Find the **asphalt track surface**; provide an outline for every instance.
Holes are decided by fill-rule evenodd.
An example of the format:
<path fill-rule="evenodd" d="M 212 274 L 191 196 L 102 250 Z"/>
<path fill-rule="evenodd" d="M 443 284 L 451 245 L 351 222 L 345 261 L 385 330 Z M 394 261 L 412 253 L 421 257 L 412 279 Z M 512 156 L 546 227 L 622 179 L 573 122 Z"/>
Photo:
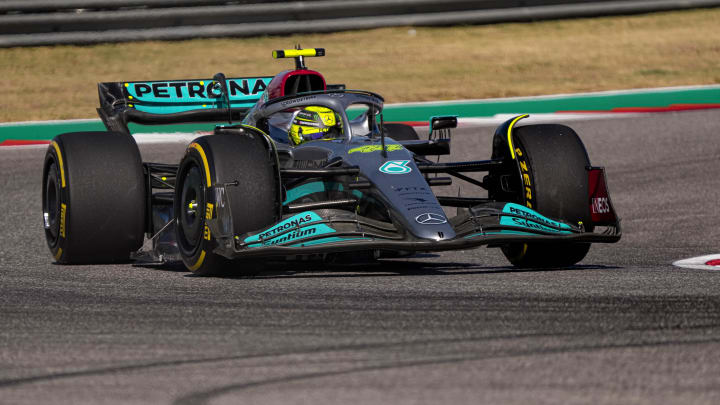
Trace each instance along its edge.
<path fill-rule="evenodd" d="M 675 268 L 671 261 L 720 251 L 718 156 L 720 152 L 720 110 L 645 115 L 571 122 L 586 144 L 593 165 L 606 165 L 613 201 L 623 220 L 624 236 L 620 244 L 596 246 L 578 267 L 553 270 L 513 270 L 497 250 L 484 248 L 354 266 L 329 266 L 315 263 L 278 265 L 257 277 L 195 278 L 179 267 L 145 268 L 128 264 L 104 266 L 55 266 L 45 244 L 41 223 L 41 163 L 45 148 L 0 149 L 2 242 L 0 246 L 0 404 L 158 403 L 163 404 L 434 404 L 438 403 L 539 404 L 574 403 L 603 404 L 718 404 L 720 398 L 720 272 Z M 456 159 L 488 158 L 492 127 L 459 128 L 453 141 Z M 145 159 L 177 161 L 185 146 L 181 144 L 142 146 Z"/>

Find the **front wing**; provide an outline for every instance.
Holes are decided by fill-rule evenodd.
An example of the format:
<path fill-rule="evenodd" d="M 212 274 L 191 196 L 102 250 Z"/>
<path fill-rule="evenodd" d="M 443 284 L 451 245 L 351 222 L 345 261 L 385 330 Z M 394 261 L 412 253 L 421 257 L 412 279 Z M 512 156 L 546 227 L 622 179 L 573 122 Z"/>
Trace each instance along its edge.
<path fill-rule="evenodd" d="M 328 209 L 324 210 L 306 211 L 290 216 L 260 232 L 234 235 L 231 228 L 231 213 L 223 208 L 223 204 L 218 204 L 216 217 L 207 221 L 219 244 L 215 252 L 231 259 L 258 257 L 305 255 L 370 250 L 381 250 L 426 252 L 473 248 L 483 245 L 498 246 L 514 243 L 544 243 L 557 242 L 580 243 L 614 243 L 621 238 L 620 222 L 604 227 L 602 232 L 587 231 L 584 224 L 573 225 L 550 219 L 533 210 L 514 203 L 489 203 L 474 207 L 451 219 L 450 223 L 456 231 L 456 236 L 451 239 L 436 240 L 416 238 L 404 229 L 400 222 L 388 223 L 362 217 L 348 211 Z"/>

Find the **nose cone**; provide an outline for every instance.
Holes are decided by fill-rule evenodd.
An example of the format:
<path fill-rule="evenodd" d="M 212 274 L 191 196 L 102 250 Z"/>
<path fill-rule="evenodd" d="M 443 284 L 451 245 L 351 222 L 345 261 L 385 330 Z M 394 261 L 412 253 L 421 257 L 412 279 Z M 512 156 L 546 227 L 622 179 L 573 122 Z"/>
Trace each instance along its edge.
<path fill-rule="evenodd" d="M 364 152 L 348 153 L 348 161 L 359 166 L 363 174 L 373 183 L 376 192 L 391 212 L 396 221 L 402 223 L 407 231 L 417 238 L 434 240 L 438 241 L 455 238 L 455 232 L 448 220 L 442 208 L 424 177 L 415 164 L 411 153 L 392 140 L 388 140 L 392 148 L 388 148 L 387 157 L 383 157 L 379 150 L 369 148 Z M 373 148 L 381 146 L 372 144 Z"/>
<path fill-rule="evenodd" d="M 423 213 L 414 218 L 417 222 L 423 225 L 438 225 L 443 224 L 448 222 L 444 215 L 433 213 Z"/>
<path fill-rule="evenodd" d="M 392 205 L 394 214 L 399 221 L 404 223 L 407 230 L 416 237 L 438 241 L 455 238 L 455 232 L 434 194 L 421 174 L 413 179 L 406 179 L 404 184 L 391 184 L 384 191 L 386 196 Z"/>

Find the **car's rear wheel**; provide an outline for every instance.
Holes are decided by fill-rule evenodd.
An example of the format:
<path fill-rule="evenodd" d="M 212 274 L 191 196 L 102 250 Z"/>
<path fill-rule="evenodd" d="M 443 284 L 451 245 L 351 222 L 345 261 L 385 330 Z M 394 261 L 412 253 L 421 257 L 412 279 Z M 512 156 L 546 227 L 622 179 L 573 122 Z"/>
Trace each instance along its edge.
<path fill-rule="evenodd" d="M 113 132 L 77 132 L 58 135 L 52 140 L 45 157 L 43 172 L 42 207 L 44 228 L 48 246 L 57 262 L 66 264 L 115 262 L 128 260 L 131 252 L 140 248 L 143 242 L 146 216 L 146 191 L 141 158 L 133 137 Z"/>
<path fill-rule="evenodd" d="M 586 167 L 590 165 L 586 149 L 577 134 L 569 127 L 553 124 L 521 126 L 514 130 L 513 139 L 516 155 L 520 168 L 520 178 L 518 184 L 523 183 L 518 198 L 519 202 L 537 211 L 546 216 L 573 224 L 582 223 L 586 230 L 591 231 L 592 227 L 590 209 L 588 201 L 588 176 Z M 502 248 L 503 253 L 512 264 L 519 267 L 564 267 L 573 265 L 581 261 L 586 255 L 590 247 L 590 243 L 527 243 L 511 244 Z"/>
<path fill-rule="evenodd" d="M 197 274 L 208 275 L 233 272 L 246 274 L 257 272 L 262 265 L 256 261 L 232 261 L 216 253 L 218 242 L 206 221 L 216 215 L 217 202 L 211 189 L 212 185 L 237 182 L 237 186 L 226 186 L 232 217 L 233 231 L 235 235 L 260 229 L 278 221 L 280 202 L 277 169 L 275 159 L 261 135 L 248 131 L 240 134 L 224 134 L 199 137 L 190 144 L 180 164 L 177 176 L 174 209 L 177 220 L 176 235 L 181 257 L 187 268 Z"/>

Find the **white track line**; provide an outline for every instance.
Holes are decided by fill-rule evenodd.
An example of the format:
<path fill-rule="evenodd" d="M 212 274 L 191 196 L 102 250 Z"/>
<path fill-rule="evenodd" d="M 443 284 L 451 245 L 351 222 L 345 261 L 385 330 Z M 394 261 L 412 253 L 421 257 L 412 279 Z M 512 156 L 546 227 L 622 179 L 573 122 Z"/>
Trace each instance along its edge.
<path fill-rule="evenodd" d="M 140 133 L 132 134 L 138 144 L 151 144 L 175 142 L 183 142 L 188 143 L 198 137 L 204 135 L 204 134 L 181 132 L 176 132 L 172 133 Z"/>
<path fill-rule="evenodd" d="M 561 121 L 585 121 L 599 119 L 615 119 L 629 117 L 627 118 L 635 117 L 641 113 L 638 113 L 544 113 L 531 114 L 528 118 L 521 120 L 519 124 L 555 123 Z M 471 117 L 463 118 L 458 118 L 458 127 L 485 126 L 497 125 L 517 116 L 520 114 L 498 114 L 491 117 L 475 118 Z"/>

